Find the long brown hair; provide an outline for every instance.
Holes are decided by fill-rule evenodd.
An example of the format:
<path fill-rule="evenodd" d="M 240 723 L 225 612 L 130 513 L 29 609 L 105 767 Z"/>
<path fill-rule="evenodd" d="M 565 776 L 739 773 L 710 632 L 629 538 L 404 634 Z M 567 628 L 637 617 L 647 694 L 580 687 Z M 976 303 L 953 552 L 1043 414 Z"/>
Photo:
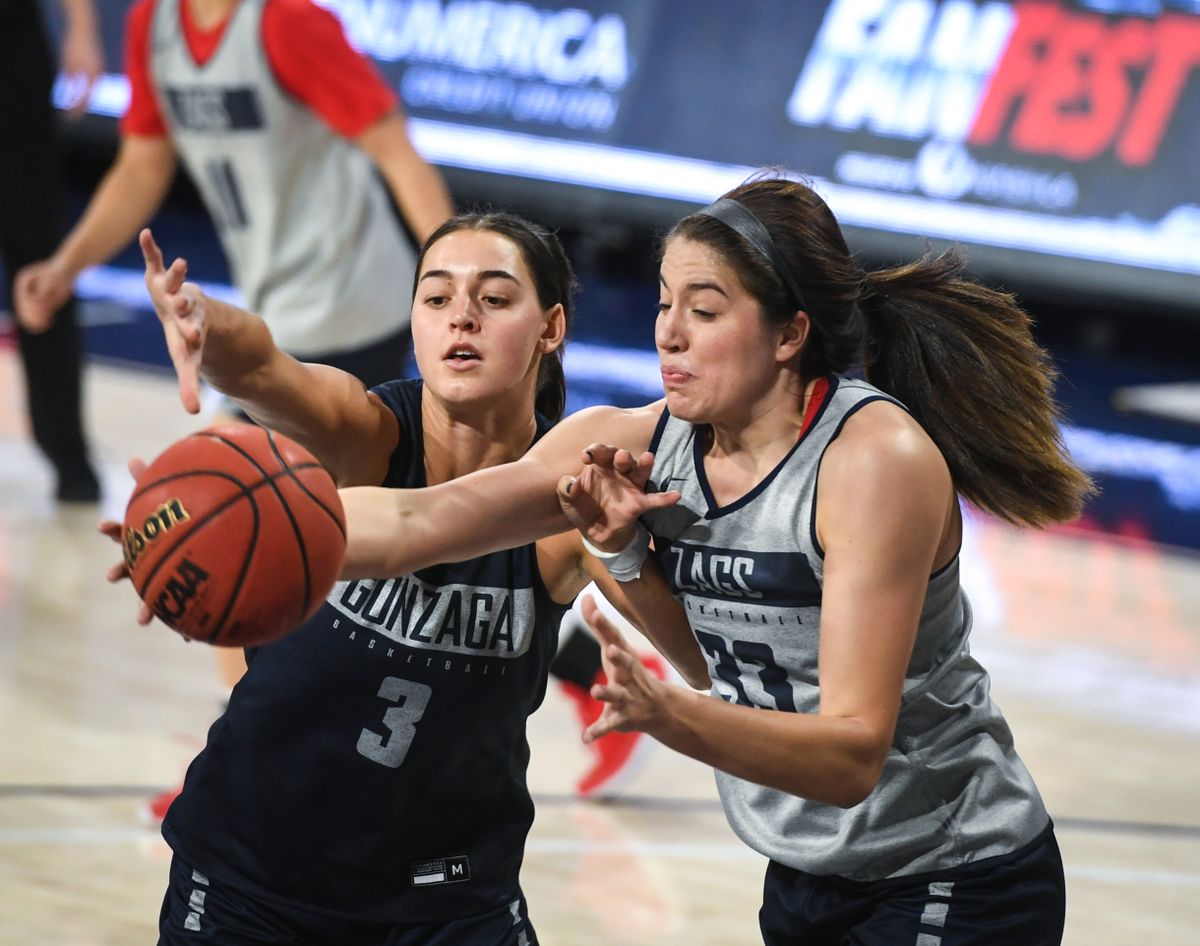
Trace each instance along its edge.
<path fill-rule="evenodd" d="M 757 176 L 724 195 L 745 207 L 764 225 L 801 295 L 812 326 L 799 365 L 804 378 L 845 371 L 862 362 L 868 380 L 903 403 L 943 453 L 958 491 L 973 504 L 1011 522 L 1038 525 L 1075 518 L 1094 488 L 1089 478 L 1071 460 L 1062 441 L 1053 391 L 1057 370 L 1032 335 L 1030 319 L 1010 294 L 991 289 L 963 277 L 963 256 L 954 249 L 900 266 L 865 273 L 853 259 L 833 213 L 807 184 L 780 176 Z M 663 243 L 679 236 L 711 246 L 730 264 L 771 325 L 790 324 L 798 307 L 794 292 L 770 261 L 734 229 L 704 212 L 681 219 Z"/>
<path fill-rule="evenodd" d="M 451 233 L 463 230 L 490 231 L 505 237 L 517 246 L 533 280 L 539 304 L 544 311 L 560 303 L 564 312 L 566 331 L 570 331 L 577 284 L 571 264 L 557 236 L 543 226 L 511 213 L 491 211 L 460 214 L 447 220 L 428 237 L 421 249 L 414 275 L 413 298 L 426 253 L 437 241 Z M 557 350 L 540 358 L 534 408 L 553 422 L 562 418 L 566 403 L 566 383 L 563 366 L 564 341 Z"/>

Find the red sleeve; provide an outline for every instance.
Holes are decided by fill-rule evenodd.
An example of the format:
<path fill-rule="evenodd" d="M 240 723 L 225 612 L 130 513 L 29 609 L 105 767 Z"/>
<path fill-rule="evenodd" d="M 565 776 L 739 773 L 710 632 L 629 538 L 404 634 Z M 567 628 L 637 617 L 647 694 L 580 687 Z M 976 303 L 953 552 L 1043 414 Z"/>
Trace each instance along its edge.
<path fill-rule="evenodd" d="M 372 63 L 351 47 L 336 16 L 308 0 L 270 0 L 263 11 L 262 34 L 268 62 L 283 89 L 313 110 L 335 131 L 348 138 L 356 138 L 371 125 L 398 107 L 398 100 Z"/>
<path fill-rule="evenodd" d="M 150 25 L 154 7 L 153 0 L 138 0 L 130 10 L 126 22 L 125 70 L 130 90 L 130 98 L 128 107 L 120 122 L 121 135 L 162 136 L 167 134 L 166 124 L 160 111 L 150 75 L 148 58 Z"/>

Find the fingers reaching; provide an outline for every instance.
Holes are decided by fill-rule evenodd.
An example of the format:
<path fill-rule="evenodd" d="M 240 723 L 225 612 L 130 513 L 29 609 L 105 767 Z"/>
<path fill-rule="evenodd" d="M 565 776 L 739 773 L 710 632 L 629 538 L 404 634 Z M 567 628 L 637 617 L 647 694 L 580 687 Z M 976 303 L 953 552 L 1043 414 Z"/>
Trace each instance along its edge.
<path fill-rule="evenodd" d="M 166 272 L 165 277 L 165 287 L 167 292 L 173 294 L 179 293 L 186 279 L 188 270 L 186 261 L 181 258 L 176 258 Z M 186 315 L 191 308 L 192 302 L 191 298 L 180 296 L 180 302 L 176 302 L 176 312 L 180 315 Z"/>
<path fill-rule="evenodd" d="M 602 660 L 609 645 L 614 645 L 618 647 L 624 647 L 628 646 L 619 631 L 601 611 L 593 596 L 589 594 L 584 597 L 581 604 L 581 608 L 584 619 L 600 641 L 603 646 L 602 653 Z"/>
<path fill-rule="evenodd" d="M 123 545 L 124 534 L 124 528 L 123 524 L 114 520 L 102 520 L 98 525 L 98 530 L 115 542 Z M 132 578 L 127 562 L 123 559 L 106 570 L 106 579 L 111 583 L 115 583 Z M 150 623 L 153 618 L 153 613 L 147 604 L 140 600 L 136 619 L 138 624 L 144 626 Z M 145 464 L 141 461 L 135 459 L 130 461 L 131 472 L 135 464 L 140 464 L 144 468 Z"/>
<path fill-rule="evenodd" d="M 143 228 L 139 234 L 139 243 L 146 265 L 147 275 L 155 275 L 164 272 L 163 255 L 154 238 L 150 228 Z"/>

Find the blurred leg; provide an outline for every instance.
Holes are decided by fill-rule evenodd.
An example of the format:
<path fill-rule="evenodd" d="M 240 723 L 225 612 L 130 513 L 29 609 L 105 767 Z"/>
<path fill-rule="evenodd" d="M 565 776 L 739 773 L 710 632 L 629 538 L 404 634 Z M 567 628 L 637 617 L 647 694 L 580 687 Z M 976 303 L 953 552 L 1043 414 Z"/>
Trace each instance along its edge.
<path fill-rule="evenodd" d="M 55 115 L 49 99 L 54 70 L 50 52 L 36 16 L 36 5 L 30 5 L 35 14 L 27 21 L 18 14 L 0 28 L 0 98 L 0 128 L 5 129 L 5 146 L 0 149 L 0 251 L 5 271 L 6 303 L 11 311 L 13 278 L 20 267 L 52 254 L 63 235 L 61 177 Z M 18 329 L 18 341 L 25 372 L 32 428 L 36 442 L 58 472 L 59 499 L 90 502 L 98 497 L 98 484 L 89 463 L 82 422 L 81 343 L 73 298 L 58 314 L 53 328 L 39 336 Z"/>

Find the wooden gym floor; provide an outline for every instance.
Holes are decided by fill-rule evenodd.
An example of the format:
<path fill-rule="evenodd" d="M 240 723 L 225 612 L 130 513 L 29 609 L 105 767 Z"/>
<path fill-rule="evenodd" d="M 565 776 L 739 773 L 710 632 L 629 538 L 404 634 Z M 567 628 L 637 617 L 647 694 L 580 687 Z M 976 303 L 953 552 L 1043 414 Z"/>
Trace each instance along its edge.
<path fill-rule="evenodd" d="M 10 349 L 0 347 L 0 943 L 4 946 L 123 946 L 154 942 L 169 853 L 156 832 L 139 823 L 139 805 L 179 779 L 217 710 L 221 695 L 212 652 L 186 644 L 160 626 L 136 627 L 132 591 L 103 581 L 115 550 L 95 532 L 97 508 L 55 508 L 49 472 L 27 439 L 17 365 Z M 1067 943 L 1082 946 L 1194 944 L 1200 916 L 1200 559 L 1141 545 L 1015 531 L 986 521 L 978 524 L 964 561 L 981 618 L 972 645 L 993 676 L 993 690 L 1056 820 L 1069 884 Z M 579 803 L 570 790 L 588 760 L 569 706 L 552 684 L 545 706 L 531 721 L 531 784 L 539 808 L 522 875 L 533 921 L 545 946 L 754 944 L 763 861 L 734 838 L 720 811 L 710 771 L 659 746 L 621 796 L 606 803 Z M 106 514 L 119 519 L 130 484 L 122 463 L 131 454 L 149 458 L 196 425 L 179 407 L 169 377 L 96 365 L 88 370 L 89 422 L 105 472 Z"/>

